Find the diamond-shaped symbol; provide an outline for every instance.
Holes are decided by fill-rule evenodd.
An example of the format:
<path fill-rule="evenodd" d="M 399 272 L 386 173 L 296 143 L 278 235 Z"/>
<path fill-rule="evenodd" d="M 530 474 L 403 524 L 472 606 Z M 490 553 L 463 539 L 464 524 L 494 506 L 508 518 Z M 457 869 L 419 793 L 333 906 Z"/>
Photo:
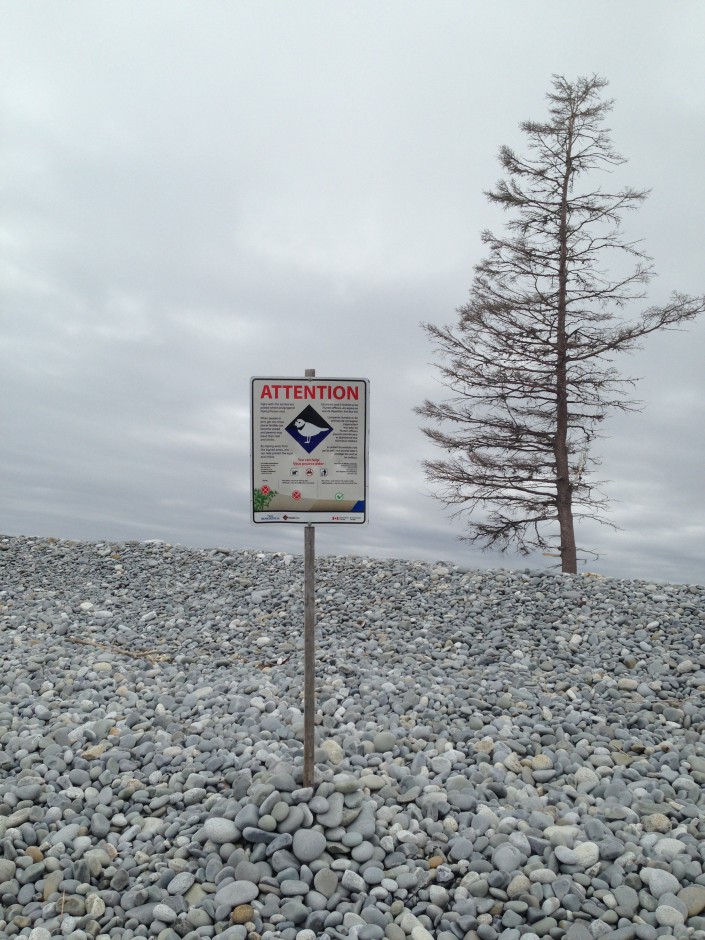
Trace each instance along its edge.
<path fill-rule="evenodd" d="M 332 427 L 312 406 L 308 406 L 286 427 L 286 431 L 296 440 L 307 453 L 311 453 L 333 431 Z"/>

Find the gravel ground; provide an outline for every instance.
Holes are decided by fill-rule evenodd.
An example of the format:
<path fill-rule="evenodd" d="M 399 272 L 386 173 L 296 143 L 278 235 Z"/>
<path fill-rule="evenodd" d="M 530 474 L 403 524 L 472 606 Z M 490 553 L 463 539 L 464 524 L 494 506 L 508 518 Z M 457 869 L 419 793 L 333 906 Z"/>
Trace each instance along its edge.
<path fill-rule="evenodd" d="M 385 940 L 480 940 L 705 938 L 705 587 L 518 571 L 472 571 L 441 564 L 325 556 L 317 561 L 317 741 L 315 786 L 302 787 L 303 594 L 301 558 L 282 554 L 193 549 L 156 542 L 110 544 L 0 536 L 0 936 L 50 940 L 216 937 L 232 940 Z"/>

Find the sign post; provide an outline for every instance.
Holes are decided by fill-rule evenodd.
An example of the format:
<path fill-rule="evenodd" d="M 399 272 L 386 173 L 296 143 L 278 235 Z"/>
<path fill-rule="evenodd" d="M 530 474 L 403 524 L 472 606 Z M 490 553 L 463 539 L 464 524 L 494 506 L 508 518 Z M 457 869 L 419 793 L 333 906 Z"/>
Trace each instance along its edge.
<path fill-rule="evenodd" d="M 368 459 L 368 381 L 363 379 L 316 379 L 314 369 L 306 369 L 304 378 L 255 378 L 251 380 L 252 426 L 252 523 L 304 523 L 304 753 L 303 786 L 313 786 L 315 738 L 315 524 L 365 524 L 367 519 Z"/>
<path fill-rule="evenodd" d="M 315 614 L 315 526 L 307 525 L 304 530 L 304 751 L 303 784 L 306 788 L 312 786 L 314 774 L 315 727 L 315 629 L 316 625 Z"/>
<path fill-rule="evenodd" d="M 307 524 L 304 530 L 304 750 L 303 783 L 304 787 L 312 787 L 314 780 L 315 716 L 315 541 L 315 525 Z M 307 369 L 305 375 L 312 378 L 315 374 L 315 369 Z"/>

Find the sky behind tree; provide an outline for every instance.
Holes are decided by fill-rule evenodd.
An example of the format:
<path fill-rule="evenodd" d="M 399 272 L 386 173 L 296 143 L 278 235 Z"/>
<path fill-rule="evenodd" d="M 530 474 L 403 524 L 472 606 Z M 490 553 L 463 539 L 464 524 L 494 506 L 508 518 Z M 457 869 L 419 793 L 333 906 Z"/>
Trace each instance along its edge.
<path fill-rule="evenodd" d="M 474 567 L 545 567 L 552 559 L 481 553 L 457 541 L 464 529 L 431 496 L 420 462 L 434 453 L 412 408 L 440 391 L 422 321 L 450 323 L 468 295 L 474 266 L 483 256 L 482 229 L 501 229 L 505 217 L 482 196 L 501 175 L 496 153 L 503 143 L 522 151 L 521 120 L 544 118 L 551 75 L 605 75 L 616 104 L 609 123 L 616 149 L 630 159 L 610 180 L 652 190 L 642 210 L 624 219 L 625 235 L 642 240 L 660 276 L 650 285 L 647 303 L 663 303 L 673 289 L 702 294 L 705 181 L 701 167 L 705 143 L 705 7 L 696 0 L 576 3 L 385 0 L 215 3 L 156 0 L 110 4 L 0 0 L 0 261 L 1 533 L 115 540 L 157 538 L 194 545 L 301 552 L 301 528 L 249 524 L 249 378 L 254 375 L 360 376 L 371 379 L 370 525 L 320 531 L 318 552 L 443 559 Z M 619 365 L 626 374 L 643 377 L 636 390 L 645 410 L 610 419 L 597 446 L 618 532 L 586 525 L 577 538 L 602 556 L 586 568 L 612 576 L 705 582 L 705 506 L 701 490 L 705 453 L 705 322 L 684 331 L 653 336 Z"/>

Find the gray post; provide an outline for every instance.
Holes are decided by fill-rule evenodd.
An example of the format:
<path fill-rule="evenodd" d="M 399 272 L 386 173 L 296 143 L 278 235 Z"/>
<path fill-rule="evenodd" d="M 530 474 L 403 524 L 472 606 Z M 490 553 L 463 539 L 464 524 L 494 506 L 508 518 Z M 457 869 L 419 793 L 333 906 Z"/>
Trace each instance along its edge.
<path fill-rule="evenodd" d="M 304 530 L 304 751 L 303 784 L 305 788 L 313 785 L 314 777 L 315 721 L 315 527 L 311 524 L 307 524 Z M 315 377 L 315 369 L 306 369 L 305 377 Z"/>

